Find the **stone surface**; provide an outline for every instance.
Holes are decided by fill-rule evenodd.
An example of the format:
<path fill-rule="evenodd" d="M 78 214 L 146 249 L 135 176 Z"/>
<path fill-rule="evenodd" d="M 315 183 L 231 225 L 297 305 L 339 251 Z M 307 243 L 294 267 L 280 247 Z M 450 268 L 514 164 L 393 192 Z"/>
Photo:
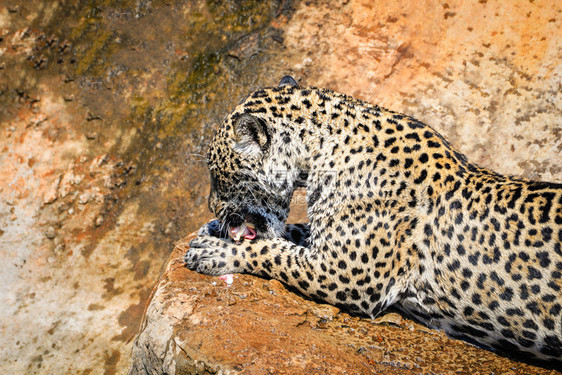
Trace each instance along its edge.
<path fill-rule="evenodd" d="M 237 102 L 253 88 L 275 84 L 284 74 L 292 74 L 302 83 L 332 88 L 413 115 L 437 128 L 474 161 L 501 172 L 561 182 L 561 6 L 555 1 L 504 2 L 426 1 L 234 1 L 56 0 L 12 0 L 0 3 L 0 261 L 0 373 L 61 373 L 124 374 L 130 369 L 130 351 L 148 298 L 176 241 L 211 219 L 206 206 L 208 179 L 203 154 L 215 127 Z M 305 220 L 302 191 L 295 199 L 292 221 Z"/>
<path fill-rule="evenodd" d="M 188 270 L 183 265 L 182 258 L 193 235 L 178 242 L 159 282 L 153 291 L 132 353 L 133 365 L 130 374 L 204 374 L 211 373 L 234 374 L 368 374 L 373 373 L 396 374 L 429 373 L 500 374 L 556 374 L 555 370 L 547 370 L 516 362 L 462 342 L 447 338 L 443 332 L 432 330 L 411 321 L 394 312 L 390 312 L 374 320 L 352 317 L 330 305 L 314 303 L 289 291 L 279 282 L 245 275 L 235 275 L 231 286 L 217 277 L 201 275 Z"/>

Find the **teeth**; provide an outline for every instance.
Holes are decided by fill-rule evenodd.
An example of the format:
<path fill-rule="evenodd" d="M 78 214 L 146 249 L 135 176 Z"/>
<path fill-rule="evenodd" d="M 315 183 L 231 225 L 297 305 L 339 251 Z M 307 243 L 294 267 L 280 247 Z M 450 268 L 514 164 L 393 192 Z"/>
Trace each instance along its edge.
<path fill-rule="evenodd" d="M 249 224 L 245 223 L 240 226 L 236 227 L 230 227 L 229 230 L 229 234 L 232 239 L 237 242 L 241 241 L 241 239 L 251 239 L 249 240 L 256 238 L 256 231 L 254 226 L 248 223 Z"/>
<path fill-rule="evenodd" d="M 239 242 L 244 233 L 246 228 L 244 224 L 240 225 L 242 226 L 237 227 L 233 227 L 229 228 L 229 234 L 232 239 L 237 242 Z"/>

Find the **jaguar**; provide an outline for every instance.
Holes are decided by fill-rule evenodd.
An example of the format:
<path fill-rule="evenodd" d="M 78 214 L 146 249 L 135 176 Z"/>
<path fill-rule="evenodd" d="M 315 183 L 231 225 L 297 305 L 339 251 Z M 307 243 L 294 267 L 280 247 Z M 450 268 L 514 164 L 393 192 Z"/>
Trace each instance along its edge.
<path fill-rule="evenodd" d="M 411 117 L 330 90 L 299 85 L 288 75 L 278 86 L 254 90 L 225 119 L 211 143 L 207 157 L 210 174 L 209 208 L 218 218 L 203 227 L 183 259 L 189 269 L 209 275 L 245 273 L 276 279 L 312 298 L 335 305 L 352 313 L 374 317 L 392 305 L 429 326 L 488 349 L 530 360 L 549 361 L 559 367 L 562 362 L 562 184 L 505 176 L 472 163 L 433 128 Z M 293 193 L 299 187 L 306 188 L 308 224 L 285 225 Z"/>

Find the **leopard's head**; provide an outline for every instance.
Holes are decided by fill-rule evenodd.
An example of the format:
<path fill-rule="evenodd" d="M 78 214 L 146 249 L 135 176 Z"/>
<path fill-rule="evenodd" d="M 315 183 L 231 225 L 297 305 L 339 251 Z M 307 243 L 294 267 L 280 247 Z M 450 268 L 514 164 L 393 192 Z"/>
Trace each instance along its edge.
<path fill-rule="evenodd" d="M 251 94 L 223 122 L 211 143 L 208 158 L 211 186 L 209 198 L 209 207 L 232 237 L 238 240 L 241 236 L 251 240 L 257 236 L 264 238 L 278 237 L 282 235 L 289 210 L 290 202 L 295 185 L 295 174 L 288 160 L 284 159 L 283 148 L 277 142 L 279 124 L 265 112 L 252 103 L 254 110 L 249 110 L 248 102 L 256 103 Z M 261 93 L 268 93 L 267 89 L 260 89 Z"/>

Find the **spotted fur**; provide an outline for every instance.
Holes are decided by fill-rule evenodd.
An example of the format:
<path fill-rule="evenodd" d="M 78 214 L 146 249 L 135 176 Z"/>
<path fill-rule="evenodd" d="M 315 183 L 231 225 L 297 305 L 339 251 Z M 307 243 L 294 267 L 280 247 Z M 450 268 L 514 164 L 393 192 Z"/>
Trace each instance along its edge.
<path fill-rule="evenodd" d="M 394 305 L 429 325 L 488 348 L 533 359 L 562 362 L 562 185 L 503 176 L 471 163 L 432 128 L 415 119 L 329 90 L 300 86 L 286 78 L 279 87 L 255 90 L 227 117 L 211 144 L 208 159 L 211 178 L 210 208 L 224 227 L 235 227 L 245 222 L 253 224 L 258 231 L 259 239 L 237 243 L 222 237 L 215 221 L 215 230 L 195 239 L 184 259 L 188 268 L 212 275 L 239 272 L 274 278 L 294 287 L 306 295 L 341 307 L 349 311 L 374 317 L 389 306 Z M 291 227 L 285 234 L 285 224 L 293 191 L 300 186 L 306 186 L 310 226 Z"/>

